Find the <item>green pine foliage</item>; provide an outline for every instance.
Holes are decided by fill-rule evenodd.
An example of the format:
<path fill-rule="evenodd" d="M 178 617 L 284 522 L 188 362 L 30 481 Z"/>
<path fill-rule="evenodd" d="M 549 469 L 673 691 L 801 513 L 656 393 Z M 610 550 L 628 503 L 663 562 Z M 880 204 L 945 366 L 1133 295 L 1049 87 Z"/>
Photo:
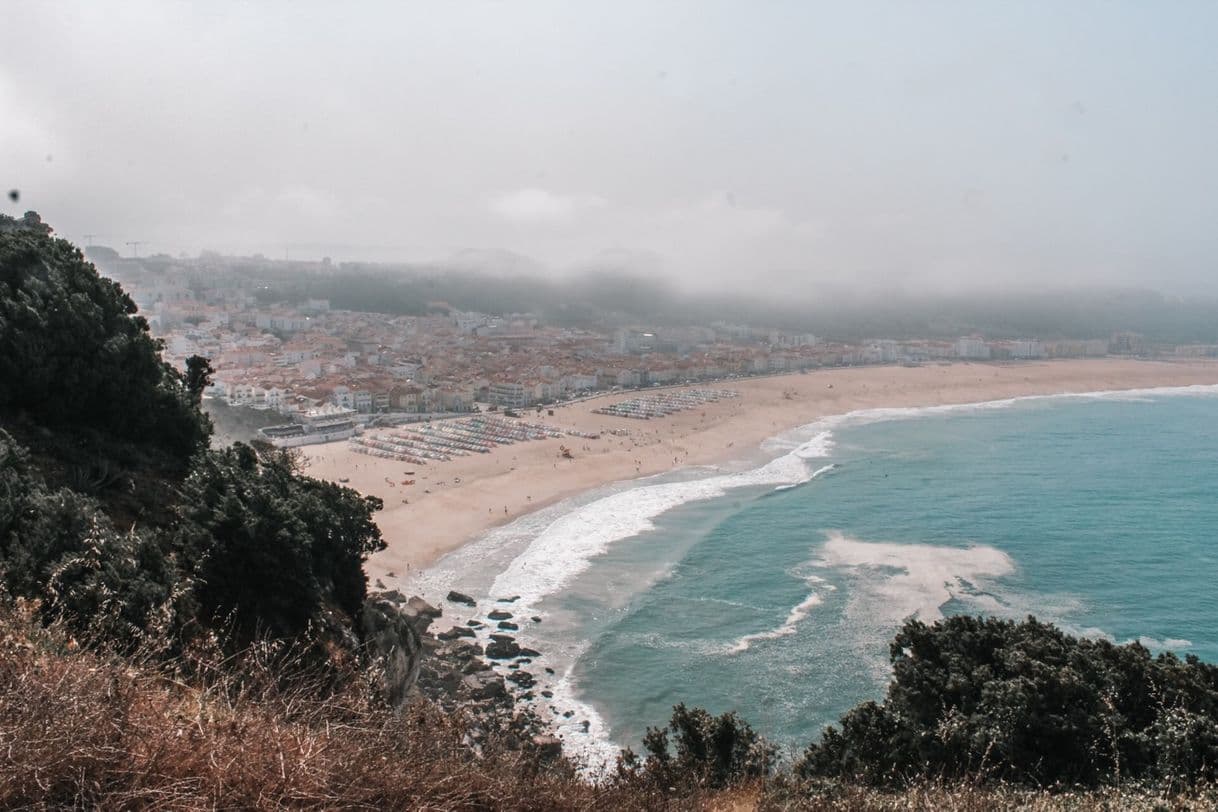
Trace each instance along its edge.
<path fill-rule="evenodd" d="M 777 748 L 754 731 L 750 725 L 732 711 L 716 717 L 701 708 L 687 708 L 683 703 L 674 707 L 669 723 L 666 727 L 648 729 L 643 741 L 647 757 L 645 761 L 629 750 L 624 751 L 618 764 L 618 780 L 666 788 L 680 786 L 685 788 L 718 789 L 746 784 L 763 779 L 771 774 L 776 764 Z"/>
<path fill-rule="evenodd" d="M 1141 644 L 1116 645 L 1108 641 L 1077 638 L 1031 617 L 1022 622 L 954 616 L 935 624 L 907 621 L 891 645 L 893 676 L 884 703 L 867 702 L 853 709 L 806 751 L 797 769 L 805 777 L 853 778 L 874 785 L 898 785 L 918 779 L 979 777 L 1033 786 L 1092 786 L 1130 780 L 1185 784 L 1218 779 L 1218 667 L 1165 652 L 1154 658 Z"/>
<path fill-rule="evenodd" d="M 301 636 L 328 605 L 352 617 L 358 616 L 367 589 L 362 569 L 363 559 L 385 546 L 371 515 L 382 507 L 379 499 L 295 473 L 289 453 L 237 444 L 225 450 L 210 452 L 199 459 L 184 485 L 173 546 L 188 567 L 190 580 L 199 584 L 196 592 L 202 616 L 213 619 L 232 615 L 242 640 L 264 633 L 279 638 Z"/>
<path fill-rule="evenodd" d="M 0 416 L 23 416 L 40 426 L 84 429 L 135 444 L 154 444 L 184 461 L 207 444 L 211 425 L 198 409 L 179 372 L 161 359 L 159 343 L 149 334 L 147 322 L 136 314 L 136 306 L 116 282 L 100 277 L 75 246 L 40 231 L 23 229 L 0 231 Z"/>
<path fill-rule="evenodd" d="M 34 600 L 45 620 L 61 622 L 89 641 L 130 649 L 153 634 L 164 637 L 167 652 L 179 651 L 196 635 L 220 631 L 223 645 L 236 649 L 261 636 L 306 643 L 320 635 L 348 641 L 366 595 L 363 559 L 384 546 L 372 516 L 382 503 L 345 488 L 300 475 L 290 453 L 241 445 L 207 451 L 211 427 L 198 402 L 212 371 L 207 358 L 191 358 L 185 376 L 162 360 L 160 346 L 120 285 L 99 276 L 78 249 L 27 221 L 0 218 L 0 583 L 9 596 Z"/>

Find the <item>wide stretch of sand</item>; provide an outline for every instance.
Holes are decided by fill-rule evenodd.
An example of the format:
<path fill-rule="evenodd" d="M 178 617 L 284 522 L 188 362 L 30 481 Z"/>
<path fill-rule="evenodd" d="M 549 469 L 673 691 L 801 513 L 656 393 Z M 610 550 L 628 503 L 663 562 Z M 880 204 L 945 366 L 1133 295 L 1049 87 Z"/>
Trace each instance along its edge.
<path fill-rule="evenodd" d="M 310 475 L 334 481 L 346 478 L 350 487 L 382 499 L 385 507 L 375 518 L 389 547 L 369 560 L 366 571 L 374 578 L 425 567 L 486 530 L 555 501 L 604 484 L 660 473 L 680 465 L 720 464 L 756 456 L 760 444 L 769 437 L 829 415 L 875 407 L 912 407 L 977 402 L 1021 396 L 1218 383 L 1218 362 L 1162 362 L 1104 359 L 992 364 L 968 364 L 834 369 L 710 385 L 737 391 L 740 396 L 660 419 L 644 421 L 593 414 L 596 407 L 634 397 L 636 393 L 618 393 L 555 408 L 553 416 L 525 418 L 560 428 L 602 434 L 598 441 L 572 437 L 520 443 L 424 466 L 371 457 L 351 451 L 346 442 L 304 447 Z M 564 444 L 572 449 L 574 459 L 562 459 L 559 448 Z M 400 485 L 409 469 L 416 485 Z M 608 434 L 610 429 L 625 429 L 629 436 Z"/>

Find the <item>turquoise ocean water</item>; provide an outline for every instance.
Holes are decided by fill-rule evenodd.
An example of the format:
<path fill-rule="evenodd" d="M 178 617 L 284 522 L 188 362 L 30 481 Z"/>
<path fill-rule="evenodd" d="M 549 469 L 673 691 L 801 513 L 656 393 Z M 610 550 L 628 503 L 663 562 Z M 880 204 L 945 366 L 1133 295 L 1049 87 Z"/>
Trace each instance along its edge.
<path fill-rule="evenodd" d="M 813 424 L 767 445 L 771 463 L 729 471 L 700 470 L 615 486 L 522 520 L 444 562 L 429 576 L 496 596 L 520 594 L 518 613 L 544 617 L 521 631 L 555 666 L 552 707 L 572 744 L 595 757 L 638 742 L 646 726 L 663 722 L 676 701 L 739 714 L 790 751 L 801 747 L 858 701 L 881 698 L 888 676 L 887 643 L 904 618 L 960 613 L 1041 617 L 1077 633 L 1218 658 L 1218 392 L 1209 388 L 1170 394 L 1157 390 L 1114 396 L 1029 399 L 961 408 L 870 412 Z"/>

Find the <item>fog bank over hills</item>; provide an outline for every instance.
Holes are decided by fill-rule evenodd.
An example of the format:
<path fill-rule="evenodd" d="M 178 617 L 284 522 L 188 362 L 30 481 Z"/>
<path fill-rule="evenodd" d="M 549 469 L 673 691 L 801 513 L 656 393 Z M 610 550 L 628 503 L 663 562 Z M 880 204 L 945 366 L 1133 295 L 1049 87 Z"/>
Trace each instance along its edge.
<path fill-rule="evenodd" d="M 133 268 L 153 272 L 175 268 L 202 279 L 218 272 L 230 274 L 266 305 L 326 298 L 335 309 L 417 315 L 448 308 L 497 314 L 530 312 L 552 325 L 615 327 L 619 326 L 739 324 L 809 332 L 831 340 L 855 341 L 868 338 L 954 338 L 975 333 L 991 338 L 1108 338 L 1118 332 L 1140 333 L 1148 342 L 1165 344 L 1218 343 L 1218 298 L 1171 296 L 1144 288 L 1075 285 L 1001 292 L 890 291 L 884 294 L 840 287 L 828 292 L 809 290 L 789 292 L 757 286 L 746 292 L 711 292 L 682 288 L 661 275 L 640 275 L 617 270 L 586 270 L 568 275 L 547 275 L 521 257 L 513 264 L 500 263 L 498 255 L 470 255 L 467 262 L 450 264 L 330 263 L 276 260 L 263 257 L 226 257 L 210 252 L 192 260 L 160 255 L 133 260 L 104 245 L 84 249 L 100 270 L 121 280 Z"/>
<path fill-rule="evenodd" d="M 355 266 L 321 287 L 308 287 L 316 296 L 328 289 L 333 306 L 384 312 L 423 312 L 428 302 L 442 301 L 459 308 L 493 312 L 534 312 L 554 323 L 655 324 L 704 324 L 726 322 L 808 331 L 837 341 L 870 338 L 947 338 L 976 333 L 992 338 L 1107 338 L 1117 331 L 1142 333 L 1150 341 L 1167 343 L 1218 342 L 1218 299 L 1205 297 L 1174 298 L 1148 289 L 1080 286 L 1002 293 L 895 292 L 885 296 L 844 291 L 829 294 L 703 293 L 684 291 L 662 280 L 617 272 L 591 272 L 560 279 L 511 275 L 493 276 L 469 270 L 417 271 L 400 275 L 374 270 L 377 266 Z"/>

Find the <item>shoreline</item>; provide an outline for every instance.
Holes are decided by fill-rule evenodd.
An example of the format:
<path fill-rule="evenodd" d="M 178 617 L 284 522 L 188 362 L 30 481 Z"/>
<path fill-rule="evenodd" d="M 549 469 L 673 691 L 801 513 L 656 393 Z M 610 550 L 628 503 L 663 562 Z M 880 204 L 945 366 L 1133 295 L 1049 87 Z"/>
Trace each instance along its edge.
<path fill-rule="evenodd" d="M 649 390 L 617 392 L 553 408 L 553 416 L 526 411 L 522 419 L 569 431 L 602 434 L 596 441 L 576 436 L 518 443 L 424 467 L 357 454 L 341 443 L 305 447 L 307 474 L 332 481 L 348 478 L 347 486 L 382 499 L 385 506 L 375 517 L 389 546 L 369 559 L 365 568 L 370 580 L 395 580 L 425 568 L 493 528 L 563 500 L 606 485 L 657 475 L 684 467 L 755 463 L 765 441 L 820 419 L 868 409 L 955 406 L 1024 397 L 1089 394 L 1156 388 L 1218 384 L 1218 361 L 1173 362 L 1114 359 L 1093 359 L 989 364 L 967 363 L 914 367 L 839 368 L 714 383 L 712 387 L 736 390 L 740 396 L 653 420 L 638 420 L 594 414 L 592 410 L 610 403 L 647 395 Z M 415 486 L 397 484 L 405 469 L 414 469 Z M 570 445 L 574 459 L 562 458 L 560 447 Z M 606 433 L 626 429 L 627 437 Z"/>

